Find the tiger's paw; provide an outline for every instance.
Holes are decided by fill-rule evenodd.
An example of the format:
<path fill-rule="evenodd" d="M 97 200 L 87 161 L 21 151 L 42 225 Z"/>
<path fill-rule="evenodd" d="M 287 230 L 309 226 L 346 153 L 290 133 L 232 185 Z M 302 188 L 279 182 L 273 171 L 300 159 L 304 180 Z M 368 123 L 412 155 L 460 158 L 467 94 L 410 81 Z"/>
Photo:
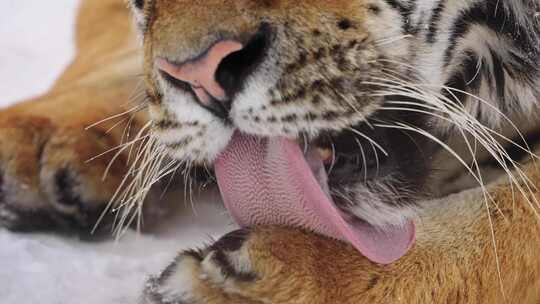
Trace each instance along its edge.
<path fill-rule="evenodd" d="M 205 249 L 181 253 L 160 275 L 149 280 L 143 293 L 142 304 L 215 304 L 236 303 L 240 304 L 261 303 L 356 303 L 363 293 L 377 283 L 367 271 L 361 276 L 357 271 L 347 275 L 346 268 L 352 266 L 365 271 L 371 263 L 354 251 L 351 246 L 334 240 L 301 231 L 270 227 L 236 230 Z M 349 286 L 350 278 L 343 278 L 349 275 L 354 277 L 355 286 Z"/>
<path fill-rule="evenodd" d="M 9 112 L 9 109 L 0 113 L 0 227 L 6 227 L 11 230 L 20 232 L 43 231 L 65 232 L 89 238 L 93 228 L 126 172 L 126 161 L 121 157 L 114 163 L 105 182 L 103 180 L 104 173 L 111 160 L 114 153 L 107 154 L 88 162 L 88 160 L 118 145 L 119 137 L 113 132 L 108 134 L 106 126 L 86 130 L 87 123 L 76 119 L 53 119 L 42 116 Z M 101 228 L 109 226 L 105 220 Z"/>

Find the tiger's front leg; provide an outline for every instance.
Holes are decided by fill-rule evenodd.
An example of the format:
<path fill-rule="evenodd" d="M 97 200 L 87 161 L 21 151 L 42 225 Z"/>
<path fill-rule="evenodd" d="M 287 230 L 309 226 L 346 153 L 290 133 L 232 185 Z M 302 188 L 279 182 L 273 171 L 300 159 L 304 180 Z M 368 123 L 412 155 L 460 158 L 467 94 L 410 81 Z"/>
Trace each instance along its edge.
<path fill-rule="evenodd" d="M 128 150 L 114 157 L 124 144 L 134 139 L 136 134 L 148 123 L 140 88 L 136 90 L 140 72 L 140 57 L 124 2 L 120 0 L 87 1 L 82 1 L 77 24 L 77 57 L 47 94 L 0 111 L 0 226 L 17 231 L 60 231 L 88 237 L 97 220 L 123 180 L 128 168 Z M 106 222 L 102 222 L 99 228 L 107 228 Z M 114 26 L 102 20 L 115 21 Z M 102 179 L 108 170 L 107 179 Z"/>
<path fill-rule="evenodd" d="M 514 205 L 509 187 L 491 189 L 500 209 L 487 212 L 481 193 L 473 191 L 448 198 L 438 204 L 435 210 L 426 209 L 418 226 L 418 240 L 409 254 L 394 264 L 387 266 L 376 265 L 362 256 L 349 245 L 302 231 L 271 227 L 260 227 L 233 232 L 205 249 L 181 253 L 173 263 L 159 276 L 150 280 L 144 292 L 144 304 L 181 303 L 194 304 L 249 303 L 479 303 L 537 303 L 540 299 L 540 264 L 536 254 L 540 248 L 540 233 L 537 218 L 524 200 L 518 198 Z M 497 249 L 495 253 L 489 216 L 492 220 Z M 540 180 L 535 174 L 532 179 Z"/>
<path fill-rule="evenodd" d="M 63 92 L 49 94 L 36 100 L 25 102 L 0 112 L 0 194 L 0 227 L 6 227 L 15 231 L 58 231 L 88 236 L 107 205 L 122 182 L 129 166 L 127 144 L 135 138 L 147 121 L 144 113 L 130 113 L 110 120 L 106 119 L 125 112 L 137 106 L 128 102 L 129 96 L 133 91 L 132 82 L 119 79 L 107 79 L 112 82 L 105 85 L 95 84 L 76 85 Z M 136 151 L 141 140 L 131 146 Z M 88 127 L 102 120 L 108 120 L 92 127 Z M 108 227 L 104 220 L 99 228 Z M 122 151 L 123 143 L 126 148 Z"/>

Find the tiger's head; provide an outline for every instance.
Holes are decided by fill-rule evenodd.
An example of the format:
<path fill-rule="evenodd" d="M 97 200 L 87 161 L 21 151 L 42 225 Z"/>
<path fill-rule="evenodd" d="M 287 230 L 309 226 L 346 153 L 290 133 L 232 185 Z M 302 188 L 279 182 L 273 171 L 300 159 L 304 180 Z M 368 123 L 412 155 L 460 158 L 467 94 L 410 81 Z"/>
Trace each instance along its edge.
<path fill-rule="evenodd" d="M 429 191 L 433 155 L 448 134 L 441 131 L 455 113 L 448 110 L 442 114 L 432 115 L 443 102 L 425 105 L 427 99 L 446 100 L 463 98 L 463 94 L 441 91 L 441 87 L 450 82 L 465 90 L 462 79 L 456 79 L 451 63 L 446 69 L 439 68 L 435 62 L 442 61 L 443 51 L 426 53 L 424 35 L 418 35 L 408 18 L 415 12 L 399 1 L 373 0 L 233 0 L 134 0 L 131 4 L 144 49 L 144 73 L 153 124 L 153 134 L 171 157 L 182 162 L 214 169 L 225 203 L 240 224 L 287 224 L 300 226 L 350 241 L 372 260 L 383 263 L 390 262 L 403 255 L 414 238 L 414 204 Z M 418 64 L 429 67 L 429 75 L 418 72 Z M 427 85 L 419 89 L 418 83 L 430 83 L 436 90 Z"/>

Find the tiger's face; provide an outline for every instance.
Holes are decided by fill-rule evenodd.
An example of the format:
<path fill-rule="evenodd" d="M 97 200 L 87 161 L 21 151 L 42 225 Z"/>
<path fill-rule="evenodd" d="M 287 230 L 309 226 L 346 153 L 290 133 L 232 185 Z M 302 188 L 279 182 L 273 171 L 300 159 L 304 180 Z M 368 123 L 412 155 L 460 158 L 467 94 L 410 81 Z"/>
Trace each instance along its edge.
<path fill-rule="evenodd" d="M 198 1 L 176 0 L 149 0 L 132 2 L 144 49 L 144 74 L 148 93 L 151 98 L 150 111 L 153 122 L 153 132 L 170 156 L 180 161 L 214 168 L 225 200 L 241 224 L 252 224 L 250 216 L 244 214 L 248 200 L 263 200 L 266 205 L 257 214 L 283 198 L 282 211 L 295 201 L 321 200 L 321 205 L 331 204 L 333 209 L 327 212 L 320 206 L 290 212 L 303 220 L 284 220 L 341 238 L 344 226 L 331 221 L 305 218 L 296 214 L 335 212 L 350 226 L 366 226 L 370 228 L 353 228 L 352 232 L 368 229 L 372 235 L 383 231 L 404 250 L 415 236 L 411 223 L 415 203 L 423 194 L 430 171 L 434 145 L 428 138 L 402 128 L 386 128 L 387 125 L 405 125 L 427 130 L 435 123 L 420 111 L 397 111 L 389 99 L 407 104 L 411 97 L 393 88 L 415 80 L 417 76 L 411 64 L 415 59 L 417 45 L 414 38 L 404 32 L 401 13 L 391 7 L 391 1 L 373 0 L 314 0 L 310 1 L 276 0 L 214 0 Z M 313 181 L 314 176 L 319 188 L 314 190 L 301 188 Z M 298 151 L 303 154 L 301 169 L 296 168 Z M 313 172 L 307 178 L 305 172 L 288 172 L 307 168 Z M 314 191 L 328 197 L 328 202 L 311 192 Z"/>

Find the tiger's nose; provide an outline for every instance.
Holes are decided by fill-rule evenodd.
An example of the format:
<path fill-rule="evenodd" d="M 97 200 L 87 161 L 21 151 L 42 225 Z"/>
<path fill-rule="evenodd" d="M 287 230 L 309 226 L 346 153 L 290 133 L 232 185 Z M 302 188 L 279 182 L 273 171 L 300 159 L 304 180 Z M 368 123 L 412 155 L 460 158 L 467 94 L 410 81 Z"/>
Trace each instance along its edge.
<path fill-rule="evenodd" d="M 158 58 L 156 61 L 157 68 L 164 72 L 175 79 L 187 83 L 193 91 L 201 103 L 205 106 L 210 107 L 216 101 L 221 103 L 226 101 L 228 97 L 224 89 L 218 82 L 216 78 L 217 71 L 220 64 L 225 58 L 232 53 L 239 51 L 243 48 L 242 44 L 236 41 L 230 40 L 222 41 L 215 44 L 196 59 L 187 61 L 180 64 L 172 63 L 163 58 Z"/>
<path fill-rule="evenodd" d="M 199 104 L 227 121 L 232 101 L 237 93 L 243 89 L 246 80 L 262 61 L 265 55 L 270 36 L 267 27 L 263 26 L 256 34 L 243 37 L 248 39 L 230 40 L 223 40 L 216 43 L 200 54 L 197 58 L 180 63 L 175 63 L 163 58 L 157 58 L 155 63 L 165 80 L 174 87 L 193 92 Z"/>

